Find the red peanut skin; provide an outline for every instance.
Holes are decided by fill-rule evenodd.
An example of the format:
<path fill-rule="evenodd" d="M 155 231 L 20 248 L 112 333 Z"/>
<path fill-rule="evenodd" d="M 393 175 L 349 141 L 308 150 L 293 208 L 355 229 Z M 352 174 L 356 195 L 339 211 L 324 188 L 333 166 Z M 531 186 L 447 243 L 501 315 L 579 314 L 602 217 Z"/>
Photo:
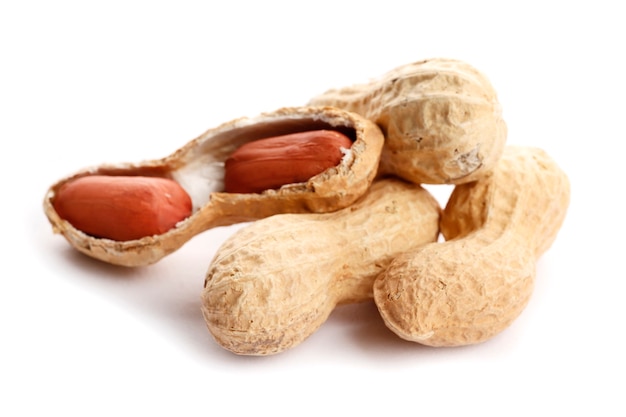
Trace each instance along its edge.
<path fill-rule="evenodd" d="M 171 229 L 180 221 L 188 217 L 192 211 L 192 202 L 186 191 L 173 180 L 157 177 L 92 175 L 78 178 L 63 185 L 59 190 L 53 202 L 54 207 L 61 218 L 72 224 L 75 228 L 95 237 L 121 241 L 127 241 L 164 233 Z"/>
<path fill-rule="evenodd" d="M 343 157 L 341 148 L 348 149 L 352 143 L 346 135 L 332 130 L 316 130 L 296 133 L 253 141 L 247 143 L 236 150 L 225 162 L 225 172 L 224 181 L 225 191 L 231 193 L 258 193 L 270 189 L 277 189 L 286 184 L 304 182 L 327 169 L 338 165 Z"/>

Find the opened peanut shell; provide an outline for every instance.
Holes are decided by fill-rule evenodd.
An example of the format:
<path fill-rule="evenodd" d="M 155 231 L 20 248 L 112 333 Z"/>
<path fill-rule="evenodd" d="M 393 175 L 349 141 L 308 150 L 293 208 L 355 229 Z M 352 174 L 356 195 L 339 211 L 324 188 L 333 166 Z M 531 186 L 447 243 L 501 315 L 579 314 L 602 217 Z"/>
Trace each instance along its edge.
<path fill-rule="evenodd" d="M 150 265 L 178 249 L 195 235 L 214 227 L 254 220 L 281 213 L 331 212 L 350 205 L 366 192 L 377 173 L 383 141 L 382 132 L 374 123 L 354 113 L 336 108 L 319 106 L 284 108 L 251 118 L 240 118 L 210 129 L 165 158 L 134 163 L 106 164 L 81 170 L 54 183 L 47 191 L 44 200 L 44 210 L 55 232 L 62 234 L 73 247 L 87 255 L 105 262 L 126 266 Z M 82 177 L 95 175 L 102 176 L 156 177 L 174 180 L 191 198 L 191 214 L 166 232 L 130 240 L 116 240 L 98 237 L 85 233 L 60 216 L 55 207 L 55 200 L 65 184 Z M 257 193 L 230 193 L 224 191 L 224 163 L 231 154 L 245 143 L 270 137 L 315 130 L 329 130 L 338 132 L 348 137 L 352 143 L 349 149 L 345 149 L 338 165 L 327 169 L 303 182 L 292 183 Z"/>

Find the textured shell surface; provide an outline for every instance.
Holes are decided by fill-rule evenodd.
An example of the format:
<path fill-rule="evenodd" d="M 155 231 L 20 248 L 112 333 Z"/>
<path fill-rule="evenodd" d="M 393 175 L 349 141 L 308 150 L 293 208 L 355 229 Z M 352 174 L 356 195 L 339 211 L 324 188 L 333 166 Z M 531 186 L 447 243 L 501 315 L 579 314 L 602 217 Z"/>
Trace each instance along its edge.
<path fill-rule="evenodd" d="M 399 256 L 376 280 L 374 286 L 374 297 L 385 323 L 402 338 L 431 346 L 455 346 L 482 342 L 501 332 L 521 314 L 532 294 L 536 273 L 535 266 L 537 258 L 549 248 L 563 223 L 569 203 L 570 187 L 568 177 L 543 150 L 537 148 L 507 147 L 493 174 L 472 184 L 464 184 L 456 186 L 442 215 L 441 230 L 447 241 L 427 245 Z"/>
<path fill-rule="evenodd" d="M 394 69 L 368 83 L 330 90 L 310 100 L 309 105 L 330 105 L 356 112 L 377 123 L 385 135 L 385 144 L 381 161 L 381 171 L 397 175 L 414 183 L 443 184 L 458 184 L 473 181 L 489 173 L 499 158 L 506 142 L 507 130 L 495 90 L 485 75 L 465 62 L 452 59 L 436 58 L 408 64 Z"/>
<path fill-rule="evenodd" d="M 276 353 L 299 344 L 322 324 L 337 304 L 351 303 L 372 299 L 372 281 L 400 252 L 438 239 L 440 211 L 438 203 L 428 191 L 419 186 L 398 180 L 389 179 L 375 181 L 367 195 L 351 206 L 333 213 L 319 214 L 282 214 L 260 220 L 240 230 L 228 239 L 218 251 L 208 270 L 203 293 L 203 313 L 209 329 L 217 341 L 226 348 L 236 353 L 258 355 Z"/>

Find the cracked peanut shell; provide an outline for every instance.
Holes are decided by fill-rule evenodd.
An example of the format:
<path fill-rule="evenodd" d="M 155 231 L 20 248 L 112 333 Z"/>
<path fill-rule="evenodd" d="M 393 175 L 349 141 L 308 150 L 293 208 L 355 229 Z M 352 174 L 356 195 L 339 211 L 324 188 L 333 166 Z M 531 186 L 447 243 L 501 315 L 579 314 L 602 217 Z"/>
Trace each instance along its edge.
<path fill-rule="evenodd" d="M 375 124 L 359 115 L 340 109 L 322 106 L 281 108 L 252 118 L 239 118 L 209 130 L 165 158 L 134 163 L 107 164 L 82 170 L 56 182 L 47 190 L 43 204 L 45 213 L 55 232 L 63 235 L 72 247 L 89 256 L 108 263 L 126 266 L 141 266 L 151 264 L 177 250 L 194 236 L 210 228 L 259 219 L 281 213 L 331 212 L 350 205 L 367 191 L 377 172 L 383 140 L 382 132 Z M 193 205 L 192 214 L 165 233 L 127 241 L 117 241 L 90 236 L 60 217 L 54 208 L 54 200 L 60 187 L 71 180 L 88 175 L 135 176 L 153 176 L 173 179 L 190 195 Z M 280 189 L 254 193 L 227 193 L 223 191 L 224 161 L 242 144 L 262 138 L 318 129 L 335 130 L 345 134 L 354 142 L 338 165 L 314 176 L 305 182 L 284 185 Z"/>

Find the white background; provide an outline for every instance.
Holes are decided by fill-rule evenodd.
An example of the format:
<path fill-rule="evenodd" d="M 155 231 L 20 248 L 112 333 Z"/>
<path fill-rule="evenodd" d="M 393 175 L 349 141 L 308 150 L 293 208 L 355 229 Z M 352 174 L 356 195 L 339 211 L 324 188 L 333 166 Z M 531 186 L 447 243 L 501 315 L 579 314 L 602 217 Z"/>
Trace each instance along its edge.
<path fill-rule="evenodd" d="M 623 13 L 611 1 L 575 2 L 407 2 L 393 1 L 343 3 L 339 1 L 291 2 L 204 2 L 122 1 L 96 2 L 64 1 L 6 1 L 0 7 L 0 135 L 2 139 L 2 266 L 0 281 L 0 414 L 9 416 L 44 415 L 84 416 L 191 415 L 328 415 L 368 413 L 390 415 L 571 415 L 626 416 L 624 401 L 624 320 L 626 316 L 623 193 L 626 96 Z M 436 56 L 463 59 L 487 74 L 497 90 L 509 129 L 509 143 L 543 147 L 571 177 L 572 199 L 567 219 L 554 245 L 538 262 L 537 285 L 531 303 L 511 327 L 487 343 L 463 348 L 437 349 L 402 341 L 385 328 L 372 303 L 338 308 L 320 330 L 296 348 L 272 357 L 240 357 L 218 347 L 206 329 L 200 313 L 199 295 L 209 261 L 220 244 L 235 228 L 215 229 L 198 236 L 174 254 L 147 268 L 119 268 L 78 255 L 61 236 L 53 234 L 41 207 L 45 191 L 54 181 L 83 167 L 108 162 L 138 161 L 166 156 L 207 129 L 240 116 L 252 116 L 284 106 L 299 105 L 327 89 L 366 81 L 399 65 Z"/>

